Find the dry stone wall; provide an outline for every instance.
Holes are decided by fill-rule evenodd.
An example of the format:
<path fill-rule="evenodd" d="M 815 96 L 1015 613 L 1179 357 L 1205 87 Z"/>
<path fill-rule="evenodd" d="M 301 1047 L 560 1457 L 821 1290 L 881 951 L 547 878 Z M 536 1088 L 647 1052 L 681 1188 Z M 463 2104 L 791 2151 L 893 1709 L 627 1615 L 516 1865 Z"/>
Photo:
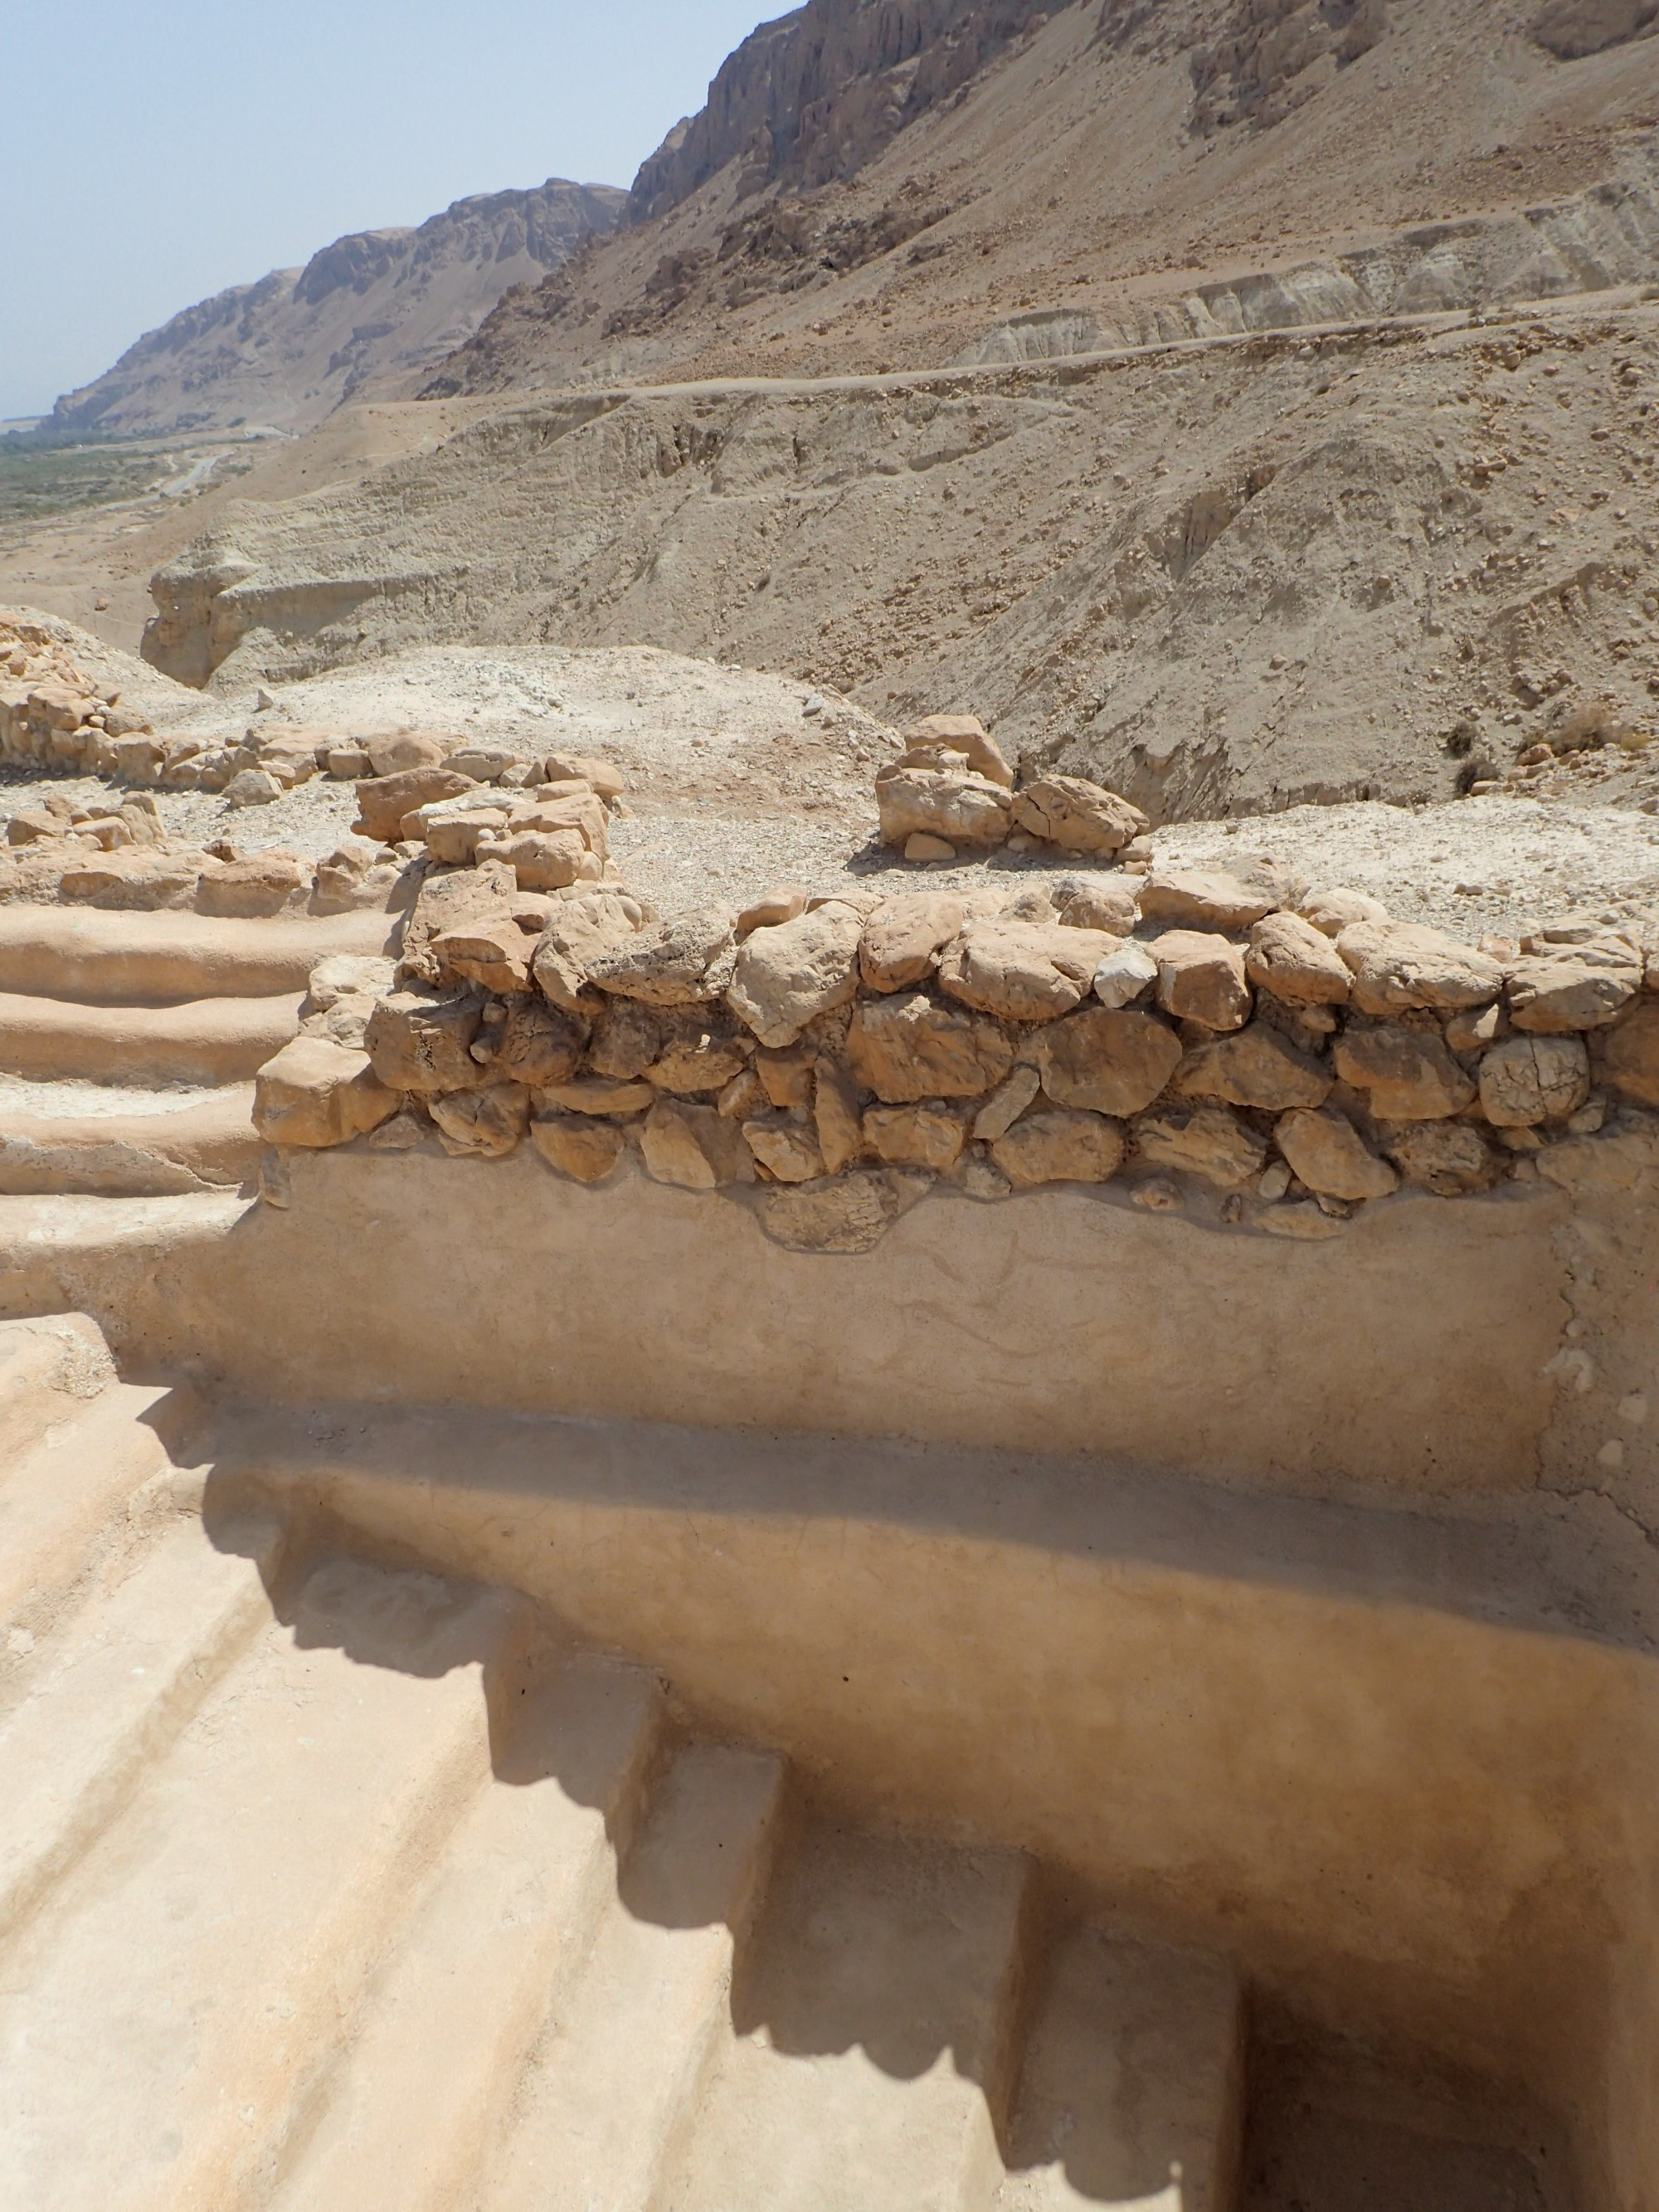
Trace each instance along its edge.
<path fill-rule="evenodd" d="M 957 749 L 973 732 L 925 728 L 879 787 L 889 839 L 913 849 L 912 811 L 887 811 L 895 781 L 986 793 L 1060 848 L 1079 823 L 1131 863 L 988 881 L 975 892 L 862 888 L 822 898 L 785 890 L 738 915 L 716 907 L 665 918 L 615 879 L 605 842 L 605 793 L 580 775 L 507 794 L 433 763 L 364 782 L 362 828 L 424 842 L 398 963 L 328 963 L 316 975 L 301 1034 L 260 1075 L 256 1121 L 270 1146 L 306 1149 L 351 1142 L 495 1159 L 531 1146 L 558 1176 L 591 1185 L 639 1171 L 661 1183 L 753 1202 L 773 1238 L 804 1250 L 864 1251 L 937 1182 L 990 1203 L 1057 1184 L 1280 1237 L 1322 1237 L 1405 1188 L 1463 1200 L 1562 1176 L 1584 1143 L 1650 1129 L 1659 1105 L 1659 919 L 1610 912 L 1477 945 L 1394 919 L 1370 897 L 1298 884 L 1266 863 L 1232 876 L 1158 871 L 1137 861 L 1134 810 L 1095 787 L 1014 794 L 988 752 L 974 769 Z"/>

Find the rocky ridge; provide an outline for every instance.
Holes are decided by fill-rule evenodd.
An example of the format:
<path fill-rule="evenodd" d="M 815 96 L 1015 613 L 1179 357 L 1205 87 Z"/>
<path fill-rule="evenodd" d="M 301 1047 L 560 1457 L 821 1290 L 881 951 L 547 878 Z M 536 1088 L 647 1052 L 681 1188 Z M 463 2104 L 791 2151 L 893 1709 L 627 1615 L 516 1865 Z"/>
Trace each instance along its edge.
<path fill-rule="evenodd" d="M 538 188 L 470 197 L 416 228 L 349 234 L 319 252 L 303 269 L 280 270 L 191 306 L 137 342 L 101 378 L 57 400 L 50 423 L 59 431 L 106 434 L 175 434 L 254 427 L 295 432 L 310 428 L 346 399 L 409 391 L 469 336 L 506 289 L 555 270 L 586 240 L 611 228 L 625 204 L 620 191 L 554 179 Z"/>

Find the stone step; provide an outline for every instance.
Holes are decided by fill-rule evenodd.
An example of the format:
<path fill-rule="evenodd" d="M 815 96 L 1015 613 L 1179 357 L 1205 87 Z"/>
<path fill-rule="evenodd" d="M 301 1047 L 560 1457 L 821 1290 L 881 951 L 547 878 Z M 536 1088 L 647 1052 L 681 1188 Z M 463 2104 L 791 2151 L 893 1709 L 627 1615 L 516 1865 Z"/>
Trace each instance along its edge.
<path fill-rule="evenodd" d="M 343 2208 L 383 2204 L 407 2212 L 444 2212 L 460 2203 L 547 2016 L 561 2002 L 616 1886 L 616 1852 L 627 1847 L 661 1729 L 661 1698 L 654 1678 L 635 1668 L 576 1660 L 532 1690 L 513 1721 L 494 1784 L 482 1793 L 449 1839 L 437 1878 L 374 1991 L 358 2036 L 320 2092 L 321 2116 L 295 2151 L 272 2204 L 277 2212 L 343 2212 Z"/>
<path fill-rule="evenodd" d="M 996 2134 L 1006 2110 L 1029 1865 L 1018 1853 L 957 1850 L 847 1832 L 819 1820 L 781 1866 L 735 1994 L 732 2025 L 718 2055 L 681 2170 L 664 2199 L 678 2212 L 724 2212 L 749 2204 L 769 2212 L 987 2212 L 1002 2174 Z"/>
<path fill-rule="evenodd" d="M 506 1601 L 428 1577 L 331 1559 L 309 1576 L 283 1623 L 271 1622 L 217 1684 L 102 1834 L 0 1956 L 0 2203 L 54 2212 L 215 2212 L 266 2200 L 275 2150 L 349 2037 L 374 1972 L 394 1945 L 455 1828 L 489 1778 L 489 1730 L 483 1674 L 504 1650 L 513 1617 Z"/>
<path fill-rule="evenodd" d="M 59 1312 L 0 1322 L 0 1471 L 20 1457 L 50 1429 L 70 1419 L 115 1378 L 113 1364 L 97 1324 L 84 1314 Z"/>
<path fill-rule="evenodd" d="M 995 2199 L 995 2212 L 1083 2212 L 1085 2206 L 1157 2206 L 1159 2212 L 1232 2212 L 1237 2201 L 1242 2121 L 1243 2008 L 1238 1978 L 1227 1965 L 1206 1956 L 1116 1939 L 1098 1926 L 1085 1925 L 1061 1940 L 1047 1963 L 1026 2044 L 1010 2134 L 1009 2171 Z"/>
<path fill-rule="evenodd" d="M 0 1109 L 0 1195 L 81 1194 L 115 1197 L 174 1196 L 213 1188 L 236 1188 L 257 1176 L 261 1147 L 252 1121 L 253 1085 L 228 1085 L 176 1106 L 166 1094 L 131 1093 L 131 1110 L 117 1113 L 84 1112 L 91 1086 L 66 1084 L 31 1086 L 28 1111 Z M 55 1089 L 65 1093 L 62 1112 L 48 1093 Z"/>
<path fill-rule="evenodd" d="M 727 2027 L 732 1957 L 766 1873 L 782 1782 L 780 1762 L 765 1754 L 722 1746 L 686 1747 L 664 1775 L 635 1846 L 623 1863 L 619 1893 L 602 1917 L 581 1977 L 555 2010 L 518 2092 L 515 2126 L 475 2199 L 495 2212 L 651 2212 L 692 2118 L 711 2051 Z M 744 2182 L 744 2196 L 758 2204 L 771 2199 Z"/>
<path fill-rule="evenodd" d="M 216 1189 L 173 1197 L 115 1197 L 81 1194 L 0 1196 L 0 1311 L 6 1318 L 64 1313 L 94 1304 L 101 1320 L 113 1324 L 130 1310 L 140 1291 L 167 1262 L 190 1249 L 217 1245 L 232 1235 L 257 1200 L 234 1191 Z"/>
<path fill-rule="evenodd" d="M 135 1495 L 149 1485 L 165 1485 L 173 1475 L 164 1437 L 147 1420 L 170 1396 L 166 1390 L 111 1382 L 90 1401 L 76 1405 L 23 1451 L 0 1468 L 0 1642 L 38 1641 L 52 1630 L 76 1589 L 96 1568 L 106 1567 L 143 1533 L 132 1507 Z"/>
<path fill-rule="evenodd" d="M 297 1032 L 302 994 L 288 994 L 246 999 L 214 998 L 159 1007 L 97 1005 L 10 993 L 0 994 L 0 1071 L 34 1079 L 78 1079 L 107 1084 L 217 1085 L 246 1081 Z"/>
<path fill-rule="evenodd" d="M 194 1516 L 173 1518 L 124 1580 L 79 1612 L 64 1632 L 13 1656 L 21 1696 L 0 1727 L 0 1942 L 105 1828 L 148 1764 L 164 1751 L 228 1665 L 271 1618 L 265 1587 L 282 1550 L 275 1524 L 254 1522 L 211 1540 Z"/>
<path fill-rule="evenodd" d="M 303 991 L 313 965 L 329 953 L 382 955 L 398 918 L 381 912 L 359 912 L 335 917 L 278 917 L 254 920 L 222 919 L 168 912 L 132 913 L 18 905 L 0 908 L 0 992 L 108 1005 L 158 1006 L 210 999 L 285 996 Z"/>

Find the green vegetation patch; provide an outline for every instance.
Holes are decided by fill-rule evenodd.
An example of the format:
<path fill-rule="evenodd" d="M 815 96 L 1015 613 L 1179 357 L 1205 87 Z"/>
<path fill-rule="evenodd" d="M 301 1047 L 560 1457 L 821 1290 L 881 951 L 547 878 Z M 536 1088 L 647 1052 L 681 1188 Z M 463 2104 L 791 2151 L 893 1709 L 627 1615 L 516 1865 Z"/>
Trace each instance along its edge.
<path fill-rule="evenodd" d="M 125 447 L 108 444 L 41 450 L 0 440 L 0 526 L 31 523 L 56 515 L 141 496 L 182 472 L 178 453 Z"/>

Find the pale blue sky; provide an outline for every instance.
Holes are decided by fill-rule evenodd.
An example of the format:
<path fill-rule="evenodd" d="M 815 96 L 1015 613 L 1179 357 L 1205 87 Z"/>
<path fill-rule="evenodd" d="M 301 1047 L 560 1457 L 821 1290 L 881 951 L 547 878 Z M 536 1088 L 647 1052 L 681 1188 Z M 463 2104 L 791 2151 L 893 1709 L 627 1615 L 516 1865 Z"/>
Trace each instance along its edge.
<path fill-rule="evenodd" d="M 57 395 L 100 374 L 137 337 L 200 297 L 295 264 L 346 231 L 417 222 L 465 194 L 538 184 L 550 174 L 623 185 L 678 118 L 700 106 L 713 71 L 757 21 L 785 11 L 779 0 L 289 0 L 258 9 L 232 0 L 0 0 L 5 119 L 0 132 L 0 419 L 45 411 Z"/>

